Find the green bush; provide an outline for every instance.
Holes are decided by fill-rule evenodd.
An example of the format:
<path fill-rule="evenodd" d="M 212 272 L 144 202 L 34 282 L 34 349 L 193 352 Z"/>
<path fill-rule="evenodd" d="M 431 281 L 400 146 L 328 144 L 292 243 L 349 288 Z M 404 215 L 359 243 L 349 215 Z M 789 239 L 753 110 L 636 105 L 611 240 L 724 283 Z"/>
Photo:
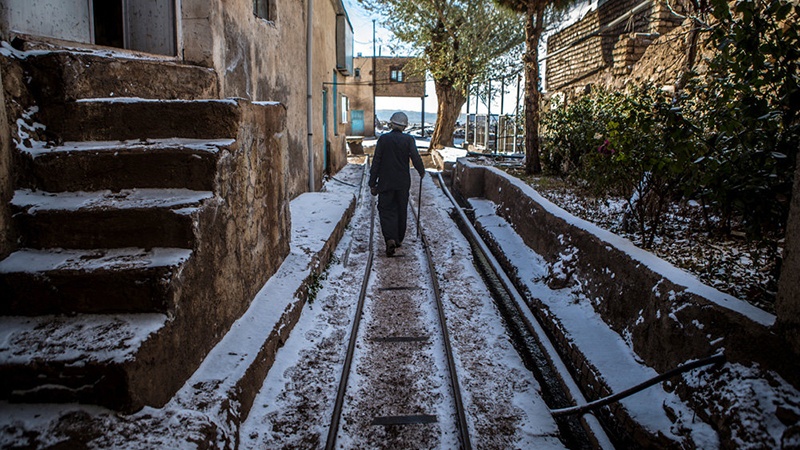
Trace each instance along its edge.
<path fill-rule="evenodd" d="M 602 103 L 599 98 L 599 92 L 594 95 L 585 96 L 566 107 L 559 103 L 555 104 L 553 109 L 542 116 L 544 146 L 542 158 L 543 169 L 548 175 L 566 176 L 581 168 L 581 158 L 592 148 L 596 148 L 599 144 L 599 138 L 604 130 L 604 126 L 597 118 L 602 110 Z"/>
<path fill-rule="evenodd" d="M 786 0 L 737 1 L 731 10 L 726 0 L 713 0 L 714 14 L 718 21 L 709 39 L 718 51 L 710 62 L 708 75 L 693 81 L 689 91 L 693 93 L 692 100 L 698 107 L 692 110 L 694 122 L 704 130 L 704 145 L 694 161 L 691 188 L 700 199 L 721 215 L 723 226 L 728 227 L 734 219 L 740 221 L 750 236 L 756 238 L 781 231 L 787 221 L 795 165 L 800 144 L 800 122 L 797 117 L 800 106 L 800 73 L 798 62 L 800 51 L 800 27 L 797 22 L 800 6 Z"/>
<path fill-rule="evenodd" d="M 629 213 L 646 247 L 651 243 L 668 201 L 681 196 L 699 200 L 704 207 L 707 227 L 718 226 L 727 231 L 735 223 L 743 227 L 751 238 L 760 239 L 782 232 L 787 220 L 800 138 L 800 24 L 800 7 L 788 0 L 753 0 L 736 2 L 731 11 L 727 0 L 712 0 L 715 24 L 708 28 L 708 38 L 717 50 L 705 76 L 691 76 L 686 89 L 674 94 L 667 94 L 652 86 L 643 86 L 624 93 L 595 90 L 575 102 L 552 110 L 543 117 L 545 144 L 545 167 L 550 173 L 580 179 L 597 194 L 622 196 L 629 199 Z M 722 218 L 712 225 L 710 216 Z"/>
<path fill-rule="evenodd" d="M 595 194 L 621 196 L 628 200 L 628 227 L 638 232 L 645 246 L 651 245 L 669 201 L 677 193 L 677 188 L 688 176 L 684 166 L 692 157 L 695 150 L 694 127 L 686 121 L 680 108 L 676 107 L 672 96 L 650 85 L 636 88 L 628 93 L 595 91 L 563 109 L 550 112 L 546 119 L 550 160 L 560 163 L 563 175 L 573 176 L 584 182 Z"/>

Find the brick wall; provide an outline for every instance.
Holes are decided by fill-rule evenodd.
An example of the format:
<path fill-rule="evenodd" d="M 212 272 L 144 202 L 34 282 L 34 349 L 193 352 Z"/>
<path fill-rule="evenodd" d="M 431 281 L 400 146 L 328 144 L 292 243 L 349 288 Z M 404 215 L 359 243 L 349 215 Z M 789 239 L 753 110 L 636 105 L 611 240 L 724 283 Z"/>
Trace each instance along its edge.
<path fill-rule="evenodd" d="M 660 34 L 666 33 L 678 25 L 680 20 L 670 13 L 665 4 L 657 1 L 651 3 L 631 17 L 611 27 L 611 23 L 640 4 L 642 0 L 609 0 L 577 22 L 550 37 L 547 42 L 548 54 L 554 55 L 547 60 L 545 78 L 548 91 L 562 91 L 572 88 L 581 88 L 587 84 L 631 74 L 634 65 L 644 54 L 646 50 Z"/>

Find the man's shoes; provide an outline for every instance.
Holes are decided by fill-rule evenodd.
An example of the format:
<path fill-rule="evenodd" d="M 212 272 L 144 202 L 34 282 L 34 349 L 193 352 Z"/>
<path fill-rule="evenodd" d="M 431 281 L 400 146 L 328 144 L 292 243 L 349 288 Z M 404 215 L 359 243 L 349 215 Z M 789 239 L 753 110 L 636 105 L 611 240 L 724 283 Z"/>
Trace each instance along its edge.
<path fill-rule="evenodd" d="M 386 253 L 387 257 L 391 257 L 395 254 L 395 250 L 397 246 L 395 241 L 393 240 L 388 240 L 386 243 Z"/>
<path fill-rule="evenodd" d="M 395 248 L 401 248 L 402 246 L 402 242 L 397 242 L 395 246 Z"/>

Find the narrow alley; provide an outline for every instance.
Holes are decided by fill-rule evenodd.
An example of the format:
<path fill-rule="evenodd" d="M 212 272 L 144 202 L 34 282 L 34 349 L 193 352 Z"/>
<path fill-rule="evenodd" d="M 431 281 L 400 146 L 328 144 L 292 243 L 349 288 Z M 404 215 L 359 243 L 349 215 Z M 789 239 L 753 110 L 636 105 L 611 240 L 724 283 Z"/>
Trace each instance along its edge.
<path fill-rule="evenodd" d="M 706 3 L 628 0 L 569 3 L 563 15 L 550 12 L 561 3 L 513 0 L 438 2 L 379 0 L 0 0 L 0 382 L 0 449 L 188 450 L 339 449 L 800 449 L 800 203 L 798 54 L 800 5 L 794 0 Z M 405 240 L 387 225 L 387 240 L 404 240 L 394 255 L 385 247 L 373 189 L 385 201 L 408 188 L 405 156 L 414 157 Z M 376 140 L 398 131 L 406 134 L 391 173 L 401 175 L 402 187 L 368 186 L 371 156 L 387 161 Z"/>
<path fill-rule="evenodd" d="M 365 306 L 337 439 L 341 448 L 455 448 L 459 446 L 459 430 L 438 318 L 422 242 L 410 213 L 408 237 L 393 258 L 385 257 L 377 223 L 370 227 L 372 198 L 363 194 L 356 213 L 315 298 L 281 351 L 241 433 L 244 448 L 321 448 L 325 443 L 352 317 L 356 309 L 361 281 L 368 260 L 370 242 L 375 252 L 373 268 L 369 274 Z M 488 291 L 471 262 L 468 242 L 449 236 L 456 228 L 442 204 L 448 201 L 428 177 L 424 178 L 420 227 L 430 243 L 454 351 L 472 445 L 476 448 L 563 448 L 556 425 L 539 393 L 539 385 L 514 350 Z"/>
<path fill-rule="evenodd" d="M 453 205 L 431 175 L 422 182 L 421 208 L 417 203 L 418 187 L 413 188 L 410 209 L 420 208 L 420 230 L 426 238 L 439 286 L 463 401 L 467 427 L 466 437 L 461 437 L 438 320 L 422 240 L 416 231 L 415 214 L 409 214 L 409 236 L 394 258 L 385 257 L 377 223 L 369 226 L 374 203 L 365 189 L 359 196 L 356 212 L 318 289 L 278 356 L 239 434 L 243 448 L 322 448 L 334 438 L 338 448 L 572 448 L 612 448 L 611 442 L 590 414 L 580 429 L 601 433 L 570 436 L 570 426 L 557 423 L 543 397 L 542 386 L 518 352 L 519 347 L 473 260 L 472 249 L 451 216 Z M 676 396 L 658 387 L 642 394 L 648 401 L 634 398 L 624 401 L 632 416 L 654 435 L 675 443 L 683 441 L 713 447 L 718 445 L 716 435 L 708 424 L 691 419 L 691 409 Z M 588 324 L 576 337 L 593 336 L 599 346 L 608 346 L 604 359 L 623 370 L 608 369 L 626 383 L 644 379 L 655 374 L 633 359 L 622 339 L 584 310 Z M 356 339 L 356 351 L 346 388 L 340 425 L 334 432 L 329 429 L 345 358 L 345 350 L 357 309 L 362 281 L 367 281 L 364 311 Z M 351 189 L 364 182 L 352 164 L 325 186 L 334 192 Z M 548 264 L 539 258 L 533 261 L 540 280 Z M 667 405 L 680 416 L 671 420 L 661 405 Z M 365 276 L 370 257 L 370 244 L 374 253 L 374 266 Z M 484 222 L 497 224 L 484 207 Z M 575 293 L 563 292 L 559 295 L 568 301 Z"/>

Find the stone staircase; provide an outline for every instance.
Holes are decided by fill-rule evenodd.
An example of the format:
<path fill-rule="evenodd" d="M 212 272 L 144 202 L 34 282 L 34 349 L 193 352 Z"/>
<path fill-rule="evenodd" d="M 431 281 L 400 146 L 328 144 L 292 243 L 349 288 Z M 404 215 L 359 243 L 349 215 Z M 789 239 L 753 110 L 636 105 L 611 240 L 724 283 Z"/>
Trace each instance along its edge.
<path fill-rule="evenodd" d="M 153 60 L 128 60 L 71 52 L 52 52 L 5 62 L 3 80 L 24 94 L 12 100 L 28 106 L 18 124 L 22 151 L 15 155 L 15 194 L 12 201 L 13 231 L 19 247 L 0 263 L 0 400 L 12 402 L 76 402 L 100 405 L 125 412 L 164 404 L 196 369 L 288 253 L 289 217 L 283 178 L 285 111 L 280 104 L 255 104 L 241 100 L 201 99 L 218 96 L 216 75 L 207 69 Z"/>

